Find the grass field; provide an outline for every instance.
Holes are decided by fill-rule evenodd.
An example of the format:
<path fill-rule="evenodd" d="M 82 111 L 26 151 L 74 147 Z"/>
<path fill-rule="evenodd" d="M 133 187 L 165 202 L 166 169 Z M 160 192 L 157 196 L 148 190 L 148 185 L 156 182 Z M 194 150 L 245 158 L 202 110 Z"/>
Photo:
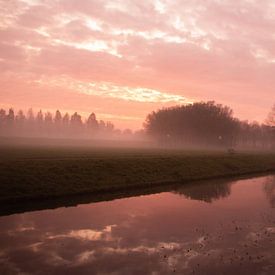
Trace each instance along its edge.
<path fill-rule="evenodd" d="M 6 146 L 0 148 L 0 189 L 0 203 L 8 203 L 34 199 L 51 198 L 70 195 L 117 191 L 160 186 L 165 184 L 184 183 L 197 180 L 243 175 L 253 173 L 275 171 L 275 153 L 238 153 L 231 155 L 220 151 L 181 151 L 171 150 L 114 148 L 110 149 L 85 147 L 64 147 L 46 146 L 42 147 L 30 146 Z"/>

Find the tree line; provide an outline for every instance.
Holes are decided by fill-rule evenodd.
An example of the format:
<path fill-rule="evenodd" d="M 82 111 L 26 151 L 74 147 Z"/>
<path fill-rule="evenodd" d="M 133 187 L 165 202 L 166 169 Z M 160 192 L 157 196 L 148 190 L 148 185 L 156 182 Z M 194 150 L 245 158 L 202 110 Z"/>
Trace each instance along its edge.
<path fill-rule="evenodd" d="M 154 142 L 156 141 L 161 145 L 190 147 L 203 146 L 222 146 L 230 148 L 238 147 L 251 148 L 268 148 L 275 147 L 275 104 L 268 115 L 265 123 L 261 124 L 254 122 L 242 121 L 234 117 L 232 109 L 230 107 L 215 103 L 213 100 L 208 102 L 199 102 L 191 104 L 160 109 L 149 114 L 144 122 L 144 130 L 133 132 L 129 129 L 123 130 L 116 129 L 113 123 L 109 121 L 97 120 L 95 113 L 92 112 L 87 118 L 83 118 L 80 114 L 76 112 L 71 115 L 67 113 L 63 114 L 58 110 L 55 113 L 38 111 L 36 114 L 31 108 L 25 114 L 21 109 L 16 113 L 12 107 L 8 110 L 0 109 L 0 136 L 33 137 L 49 137 L 101 139 L 127 138 L 128 139 L 147 139 L 149 136 Z"/>
<path fill-rule="evenodd" d="M 275 145 L 275 104 L 269 114 L 265 123 L 261 124 L 256 122 L 250 123 L 247 121 L 242 121 L 234 117 L 232 109 L 227 106 L 217 104 L 213 101 L 207 102 L 200 102 L 192 104 L 167 108 L 152 112 L 147 117 L 144 126 L 147 134 L 153 137 L 163 144 L 177 145 L 196 146 L 200 145 L 205 146 L 212 146 L 241 147 L 254 148 L 258 147 L 265 148 L 269 148 Z"/>
<path fill-rule="evenodd" d="M 109 121 L 97 120 L 95 113 L 91 113 L 86 119 L 76 112 L 71 115 L 67 113 L 63 114 L 58 110 L 53 114 L 50 112 L 42 112 L 42 109 L 36 113 L 31 108 L 25 114 L 21 109 L 16 113 L 12 107 L 8 110 L 0 109 L 0 136 L 35 137 L 60 137 L 67 138 L 65 137 L 76 138 L 103 138 L 127 137 L 132 137 L 133 133 L 129 128 L 123 131 L 116 129 L 113 123 Z"/>

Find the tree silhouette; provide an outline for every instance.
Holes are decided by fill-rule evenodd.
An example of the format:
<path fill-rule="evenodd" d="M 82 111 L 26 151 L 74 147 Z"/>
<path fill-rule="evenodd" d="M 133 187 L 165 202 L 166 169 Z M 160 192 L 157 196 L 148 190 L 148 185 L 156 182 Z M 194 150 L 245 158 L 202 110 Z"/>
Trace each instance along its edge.
<path fill-rule="evenodd" d="M 41 110 L 36 113 L 30 108 L 25 116 L 24 111 L 20 110 L 15 114 L 13 107 L 8 110 L 0 109 L 0 136 L 48 137 L 61 138 L 59 137 L 80 138 L 89 138 L 106 139 L 119 137 L 128 139 L 133 137 L 137 140 L 143 140 L 150 136 L 154 138 L 162 144 L 177 145 L 216 145 L 230 147 L 234 145 L 246 148 L 255 148 L 260 147 L 268 149 L 275 145 L 275 128 L 272 122 L 274 119 L 273 113 L 275 108 L 273 107 L 268 124 L 262 125 L 256 122 L 240 121 L 234 118 L 232 110 L 228 107 L 212 102 L 201 102 L 190 105 L 165 108 L 149 114 L 144 125 L 144 129 L 134 132 L 128 129 L 122 131 L 116 128 L 112 122 L 100 120 L 98 121 L 95 114 L 91 113 L 87 119 L 82 120 L 82 117 L 76 112 L 71 116 L 67 113 L 62 117 L 61 111 L 57 110 L 54 115 L 50 112 L 43 113 Z"/>
<path fill-rule="evenodd" d="M 22 131 L 24 127 L 26 120 L 26 118 L 22 110 L 19 110 L 15 118 L 16 127 L 18 131 Z"/>
<path fill-rule="evenodd" d="M 71 125 L 75 126 L 76 127 L 80 127 L 82 124 L 82 119 L 80 115 L 76 112 L 71 116 L 71 122 L 70 120 Z"/>
<path fill-rule="evenodd" d="M 62 121 L 62 116 L 60 111 L 58 109 L 55 114 L 54 121 L 56 124 L 60 125 Z"/>
<path fill-rule="evenodd" d="M 204 102 L 196 103 L 184 106 L 178 106 L 159 110 L 148 115 L 144 126 L 148 134 L 156 137 L 161 140 L 179 143 L 186 143 L 216 145 L 223 145 L 232 146 L 234 139 L 239 128 L 239 122 L 232 116 L 233 112 L 229 107 L 216 104 L 212 101 L 208 102 Z"/>
<path fill-rule="evenodd" d="M 267 125 L 271 126 L 275 126 L 275 104 L 274 104 L 271 110 L 268 115 L 268 116 L 266 120 Z"/>
<path fill-rule="evenodd" d="M 62 124 L 66 126 L 68 126 L 70 121 L 70 117 L 68 113 L 66 113 L 63 118 L 62 120 Z"/>
<path fill-rule="evenodd" d="M 92 132 L 96 132 L 98 130 L 99 126 L 98 121 L 96 119 L 96 115 L 93 113 L 91 113 L 88 118 L 87 120 L 87 124 L 86 122 L 88 130 L 90 130 Z"/>
<path fill-rule="evenodd" d="M 14 110 L 11 108 L 10 108 L 7 115 L 6 120 L 8 125 L 13 125 L 15 118 Z"/>
<path fill-rule="evenodd" d="M 42 124 L 44 120 L 44 116 L 42 110 L 41 110 L 37 113 L 36 117 L 36 121 L 38 125 L 42 125 Z"/>
<path fill-rule="evenodd" d="M 117 131 L 111 122 L 106 123 L 103 121 L 98 122 L 94 113 L 91 113 L 86 121 L 82 121 L 81 115 L 76 112 L 71 116 L 67 113 L 62 117 L 61 111 L 57 110 L 54 115 L 50 112 L 43 113 L 42 110 L 38 111 L 36 115 L 31 107 L 27 112 L 26 116 L 22 110 L 19 110 L 16 116 L 13 108 L 10 108 L 7 113 L 5 109 L 0 109 L 0 136 L 15 136 L 38 137 L 71 137 L 86 138 L 103 137 L 97 133 L 101 133 L 108 134 L 108 138 L 109 138 L 122 132 Z"/>
<path fill-rule="evenodd" d="M 34 109 L 30 108 L 27 113 L 27 118 L 29 122 L 33 122 L 34 120 L 34 115 L 33 110 Z"/>

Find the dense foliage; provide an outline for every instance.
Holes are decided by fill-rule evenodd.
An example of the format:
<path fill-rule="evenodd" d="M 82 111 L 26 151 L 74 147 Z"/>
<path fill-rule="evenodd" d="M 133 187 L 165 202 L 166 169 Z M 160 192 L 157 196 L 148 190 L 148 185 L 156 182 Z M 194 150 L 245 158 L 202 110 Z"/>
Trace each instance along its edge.
<path fill-rule="evenodd" d="M 249 124 L 248 122 L 242 122 L 233 117 L 233 111 L 228 107 L 211 101 L 209 102 L 202 102 L 193 104 L 162 109 L 156 112 L 149 114 L 144 125 L 147 133 L 162 142 L 180 145 L 180 144 L 191 145 L 210 145 L 227 146 L 231 147 L 236 145 L 252 147 L 259 146 L 265 147 L 270 146 L 274 143 L 274 127 L 267 125 L 260 125 L 256 123 Z"/>

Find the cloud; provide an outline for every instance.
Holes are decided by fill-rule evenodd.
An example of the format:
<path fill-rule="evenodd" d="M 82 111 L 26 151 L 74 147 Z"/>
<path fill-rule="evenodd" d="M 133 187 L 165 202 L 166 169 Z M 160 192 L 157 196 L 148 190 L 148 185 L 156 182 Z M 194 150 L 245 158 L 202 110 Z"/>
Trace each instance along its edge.
<path fill-rule="evenodd" d="M 23 87 L 35 87 L 41 79 L 47 79 L 51 82 L 62 83 L 62 88 L 57 89 L 52 100 L 52 108 L 56 101 L 61 102 L 64 95 L 69 90 L 68 97 L 74 91 L 80 102 L 81 92 L 98 98 L 93 103 L 96 110 L 101 104 L 100 98 L 110 97 L 121 102 L 117 106 L 125 105 L 120 111 L 121 117 L 136 117 L 133 105 L 140 109 L 140 102 L 151 102 L 151 109 L 171 103 L 181 103 L 185 101 L 214 99 L 219 102 L 231 105 L 242 119 L 263 120 L 268 112 L 270 101 L 274 100 L 275 53 L 274 48 L 275 6 L 272 0 L 256 1 L 189 1 L 183 0 L 117 1 L 98 0 L 94 1 L 60 0 L 47 1 L 41 0 L 13 0 L 0 2 L 0 58 L 1 82 L 6 82 L 0 93 L 6 93 L 2 98 L 2 105 L 30 105 L 37 100 L 35 96 L 25 101 L 16 99 L 15 94 L 19 96 Z M 149 109 L 146 104 L 145 112 L 140 112 L 138 117 L 145 117 Z M 102 90 L 102 83 L 108 83 L 106 92 Z M 97 88 L 93 90 L 89 89 L 92 82 Z M 79 106 L 80 111 L 84 111 L 85 107 Z M 12 84 L 6 81 L 12 77 Z M 46 82 L 44 91 L 49 89 Z M 85 88 L 81 89 L 77 88 L 80 84 Z M 67 86 L 63 79 L 68 79 Z M 259 96 L 262 102 L 259 106 Z"/>

